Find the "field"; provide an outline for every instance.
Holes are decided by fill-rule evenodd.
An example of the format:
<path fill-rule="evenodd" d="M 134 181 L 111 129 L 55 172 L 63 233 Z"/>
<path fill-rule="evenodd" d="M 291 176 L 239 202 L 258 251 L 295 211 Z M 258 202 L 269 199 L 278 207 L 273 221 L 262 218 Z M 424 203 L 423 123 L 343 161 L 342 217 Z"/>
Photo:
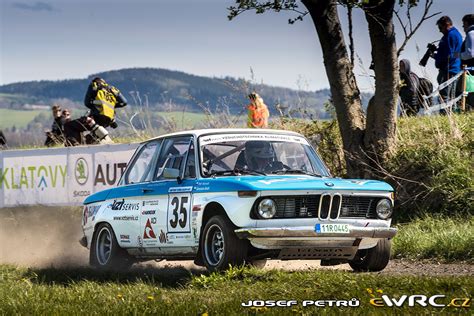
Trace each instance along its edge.
<path fill-rule="evenodd" d="M 47 111 L 37 110 L 26 111 L 24 110 L 16 110 L 0 108 L 0 129 L 9 128 L 14 126 L 17 128 L 22 128 L 26 127 L 28 123 L 32 121 L 34 117 L 41 113 Z"/>
<path fill-rule="evenodd" d="M 436 303 L 447 305 L 451 304 L 462 305 L 465 299 L 473 296 L 474 280 L 472 276 L 411 277 L 407 276 L 369 274 L 359 274 L 337 271 L 319 271 L 293 272 L 273 270 L 263 271 L 252 268 L 233 268 L 222 274 L 203 274 L 178 268 L 135 268 L 130 272 L 101 273 L 88 269 L 25 269 L 2 265 L 0 269 L 0 314 L 53 314 L 57 315 L 76 314 L 84 315 L 117 314 L 215 315 L 268 314 L 335 314 L 343 312 L 353 315 L 423 313 L 460 314 L 470 314 L 472 308 L 451 306 L 439 307 L 409 307 L 407 303 L 400 307 L 377 307 L 370 304 L 371 298 L 380 298 L 383 294 L 395 298 L 405 295 L 423 294 L 429 297 L 442 294 L 446 296 L 436 300 Z M 331 300 L 351 300 L 355 298 L 359 301 L 360 307 L 329 307 L 303 306 L 303 301 L 310 301 Z M 242 307 L 250 300 L 293 300 L 298 301 L 289 307 Z"/>
<path fill-rule="evenodd" d="M 471 308 L 450 306 L 441 308 L 404 306 L 391 309 L 386 307 L 375 307 L 370 304 L 370 290 L 376 298 L 383 294 L 396 297 L 404 295 L 446 295 L 438 301 L 448 305 L 454 298 L 472 298 L 474 289 L 473 245 L 472 218 L 445 219 L 428 217 L 409 223 L 397 225 L 401 233 L 394 239 L 393 254 L 396 259 L 381 273 L 353 273 L 347 265 L 321 269 L 311 261 L 269 262 L 264 270 L 237 267 L 221 274 L 210 274 L 189 262 L 177 263 L 145 263 L 134 267 L 129 271 L 103 273 L 87 267 L 87 251 L 79 245 L 81 213 L 79 208 L 65 208 L 35 207 L 37 208 L 3 209 L 0 215 L 0 284 L 0 314 L 86 314 L 90 315 L 109 314 L 137 314 L 198 315 L 206 313 L 210 315 L 270 314 L 336 314 L 343 311 L 352 315 L 417 313 L 470 314 Z M 360 307 L 328 307 L 302 306 L 304 300 L 350 300 L 356 297 L 360 302 Z M 240 305 L 251 300 L 298 300 L 297 304 L 291 307 L 267 308 L 248 308 Z M 448 265 L 440 262 L 455 262 Z"/>

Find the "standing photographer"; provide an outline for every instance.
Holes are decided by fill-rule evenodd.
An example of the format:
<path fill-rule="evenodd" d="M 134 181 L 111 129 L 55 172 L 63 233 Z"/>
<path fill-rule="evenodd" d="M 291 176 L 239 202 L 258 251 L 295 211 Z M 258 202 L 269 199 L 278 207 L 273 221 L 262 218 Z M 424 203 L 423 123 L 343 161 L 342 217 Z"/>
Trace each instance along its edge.
<path fill-rule="evenodd" d="M 459 73 L 461 69 L 461 61 L 459 57 L 456 57 L 461 50 L 462 41 L 462 37 L 459 31 L 454 27 L 451 19 L 447 16 L 443 16 L 436 23 L 440 32 L 444 34 L 440 41 L 437 51 L 434 55 L 435 65 L 439 70 L 437 81 L 440 84 Z M 450 98 L 454 97 L 456 89 L 456 83 L 452 83 L 440 91 L 441 96 L 445 102 Z"/>

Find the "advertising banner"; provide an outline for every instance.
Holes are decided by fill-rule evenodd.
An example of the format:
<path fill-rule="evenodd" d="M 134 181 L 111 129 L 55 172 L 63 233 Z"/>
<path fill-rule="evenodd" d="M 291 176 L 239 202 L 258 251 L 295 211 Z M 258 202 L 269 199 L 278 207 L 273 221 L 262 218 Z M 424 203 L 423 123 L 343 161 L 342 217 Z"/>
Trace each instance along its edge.
<path fill-rule="evenodd" d="M 48 149 L 4 151 L 0 153 L 0 207 L 7 207 L 27 205 L 80 205 L 85 198 L 95 192 L 116 186 L 138 144 L 119 144 L 117 145 L 106 145 Z"/>

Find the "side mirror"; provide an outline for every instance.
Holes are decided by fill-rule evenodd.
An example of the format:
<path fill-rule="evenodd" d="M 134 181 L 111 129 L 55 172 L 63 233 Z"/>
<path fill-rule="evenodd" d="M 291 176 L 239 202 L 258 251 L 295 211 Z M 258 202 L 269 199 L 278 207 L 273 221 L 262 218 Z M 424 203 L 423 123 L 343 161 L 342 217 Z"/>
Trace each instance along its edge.
<path fill-rule="evenodd" d="M 164 168 L 163 173 L 163 177 L 166 179 L 177 179 L 180 175 L 180 170 L 178 169 L 168 168 Z"/>

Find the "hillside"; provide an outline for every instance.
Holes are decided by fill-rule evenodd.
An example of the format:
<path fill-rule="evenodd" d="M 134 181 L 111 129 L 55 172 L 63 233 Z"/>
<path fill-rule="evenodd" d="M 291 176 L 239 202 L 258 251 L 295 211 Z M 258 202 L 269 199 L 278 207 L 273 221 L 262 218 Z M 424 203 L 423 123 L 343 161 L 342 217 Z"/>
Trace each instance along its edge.
<path fill-rule="evenodd" d="M 331 97 L 328 89 L 311 92 L 301 91 L 259 84 L 251 84 L 247 81 L 228 77 L 224 78 L 214 78 L 192 75 L 182 72 L 162 69 L 144 68 L 132 68 L 104 72 L 91 75 L 87 78 L 55 81 L 36 81 L 16 83 L 0 86 L 0 107 L 11 107 L 21 105 L 21 100 L 27 100 L 40 104 L 51 104 L 55 99 L 68 100 L 81 104 L 88 85 L 91 79 L 96 76 L 103 78 L 119 88 L 129 100 L 130 104 L 143 104 L 147 102 L 150 107 L 163 108 L 170 104 L 178 108 L 185 108 L 189 111 L 196 112 L 202 112 L 202 106 L 214 111 L 218 111 L 229 107 L 230 112 L 234 114 L 240 113 L 247 102 L 246 97 L 247 93 L 254 89 L 261 94 L 272 112 L 276 112 L 275 105 L 279 103 L 294 111 L 307 110 L 321 118 L 327 117 L 323 104 Z"/>

